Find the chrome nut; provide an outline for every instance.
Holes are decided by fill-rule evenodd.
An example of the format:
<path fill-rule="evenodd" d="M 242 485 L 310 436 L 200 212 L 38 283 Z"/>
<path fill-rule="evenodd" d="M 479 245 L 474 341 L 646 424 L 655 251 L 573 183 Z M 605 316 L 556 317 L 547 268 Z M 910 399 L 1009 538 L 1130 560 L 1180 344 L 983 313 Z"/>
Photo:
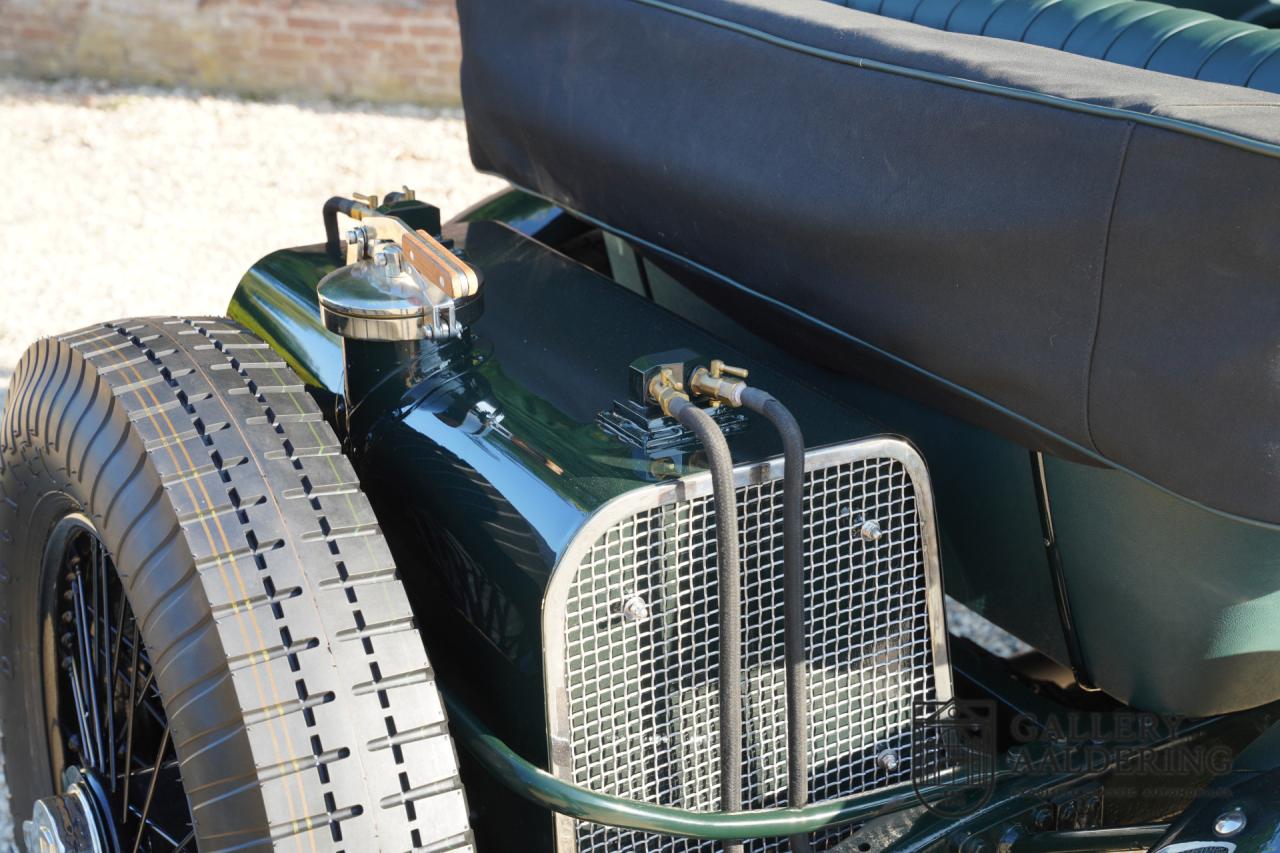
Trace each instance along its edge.
<path fill-rule="evenodd" d="M 1247 818 L 1243 811 L 1238 807 L 1229 810 L 1218 816 L 1214 824 L 1214 832 L 1221 837 L 1229 837 L 1238 833 L 1247 825 Z"/>
<path fill-rule="evenodd" d="M 638 595 L 633 595 L 626 599 L 620 606 L 620 612 L 624 620 L 637 624 L 646 621 L 650 615 L 648 606 L 644 599 Z"/>

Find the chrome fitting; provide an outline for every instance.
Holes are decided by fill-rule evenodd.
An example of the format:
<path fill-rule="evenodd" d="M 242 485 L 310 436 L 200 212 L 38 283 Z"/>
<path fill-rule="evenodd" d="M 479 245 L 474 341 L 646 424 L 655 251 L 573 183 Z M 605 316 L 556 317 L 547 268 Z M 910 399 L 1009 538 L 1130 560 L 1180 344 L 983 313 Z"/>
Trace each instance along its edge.
<path fill-rule="evenodd" d="M 654 404 L 658 405 L 664 415 L 671 417 L 670 407 L 676 399 L 689 400 L 682 386 L 675 378 L 671 368 L 665 367 L 654 375 L 647 390 L 650 398 Z"/>
<path fill-rule="evenodd" d="M 694 370 L 689 381 L 689 387 L 692 392 L 710 398 L 712 405 L 727 404 L 736 408 L 742 405 L 742 395 L 748 386 L 745 381 L 748 375 L 747 369 L 727 365 L 717 358 L 710 363 L 710 368 L 699 367 Z M 724 378 L 728 376 L 737 378 Z"/>
<path fill-rule="evenodd" d="M 1221 837 L 1228 837 L 1238 834 L 1247 824 L 1247 817 L 1241 808 L 1235 807 L 1218 816 L 1214 824 L 1214 832 Z"/>

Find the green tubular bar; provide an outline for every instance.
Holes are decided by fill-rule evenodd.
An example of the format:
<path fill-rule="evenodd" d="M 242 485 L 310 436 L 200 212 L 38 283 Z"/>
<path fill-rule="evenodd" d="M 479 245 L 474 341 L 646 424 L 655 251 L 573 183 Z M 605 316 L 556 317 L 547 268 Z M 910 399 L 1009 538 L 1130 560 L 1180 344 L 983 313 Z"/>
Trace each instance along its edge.
<path fill-rule="evenodd" d="M 1148 849 L 1158 843 L 1168 830 L 1168 825 L 1162 824 L 1039 833 L 1022 837 L 1013 842 L 1010 849 L 1015 853 L 1097 853 L 1104 851 Z M 1210 850 L 1214 849 L 1213 843 L 1206 843 L 1203 849 Z"/>
<path fill-rule="evenodd" d="M 733 840 L 789 836 L 869 819 L 921 803 L 911 785 L 903 784 L 860 795 L 798 808 L 776 808 L 751 811 L 704 813 L 650 804 L 594 792 L 559 779 L 519 756 L 451 696 L 445 695 L 451 728 L 467 750 L 497 779 L 514 792 L 554 811 L 583 820 L 635 830 L 706 839 Z"/>

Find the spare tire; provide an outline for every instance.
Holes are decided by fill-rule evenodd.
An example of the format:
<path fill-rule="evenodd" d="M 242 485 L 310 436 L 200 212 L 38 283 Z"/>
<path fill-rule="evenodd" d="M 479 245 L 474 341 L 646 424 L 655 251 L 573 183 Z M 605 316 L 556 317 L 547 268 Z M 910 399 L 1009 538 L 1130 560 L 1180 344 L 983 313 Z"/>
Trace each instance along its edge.
<path fill-rule="evenodd" d="M 134 319 L 102 324 L 33 344 L 17 365 L 0 433 L 0 683 L 0 728 L 16 820 L 30 819 L 39 800 L 46 811 L 78 815 L 121 850 L 469 850 L 472 845 L 465 802 L 443 708 L 410 605 L 372 510 L 339 443 L 297 376 L 269 346 L 229 320 Z"/>

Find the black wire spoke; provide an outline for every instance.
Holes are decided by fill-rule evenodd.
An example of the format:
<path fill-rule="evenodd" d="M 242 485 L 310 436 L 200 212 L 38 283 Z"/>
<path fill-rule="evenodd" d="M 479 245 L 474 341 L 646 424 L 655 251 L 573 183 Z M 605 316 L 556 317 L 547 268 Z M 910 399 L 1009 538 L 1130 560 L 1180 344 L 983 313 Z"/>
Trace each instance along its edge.
<path fill-rule="evenodd" d="M 82 694 L 81 689 L 82 684 L 78 668 L 73 658 L 67 658 L 65 668 L 71 680 L 71 686 L 76 713 L 79 744 L 91 764 L 95 763 L 92 737 L 88 729 L 90 713 L 85 704 L 85 699 Z"/>
<path fill-rule="evenodd" d="M 90 645 L 91 641 L 88 612 L 85 600 L 83 577 L 78 575 L 72 583 L 72 587 L 77 633 L 80 641 L 77 648 L 82 698 L 92 717 L 87 721 L 90 728 L 90 733 L 93 743 L 94 760 L 90 765 L 95 769 L 100 769 L 99 764 L 102 758 L 103 745 L 101 737 L 101 728 L 98 718 L 99 708 L 93 650 Z"/>
<path fill-rule="evenodd" d="M 154 689 L 154 671 L 150 671 L 138 692 L 138 699 L 137 703 L 159 726 L 164 726 L 167 719 L 161 706 L 159 694 Z"/>
<path fill-rule="evenodd" d="M 119 667 L 124 628 L 125 597 L 122 592 L 117 597 L 116 615 L 114 621 L 114 632 L 115 638 L 110 665 L 108 669 L 108 679 L 110 699 L 110 726 L 112 743 L 115 744 L 117 736 L 115 714 L 115 695 L 119 680 Z M 110 780 L 112 793 L 115 793 L 116 783 L 115 760 L 117 752 L 113 745 L 111 756 Z"/>
<path fill-rule="evenodd" d="M 110 748 L 106 751 L 107 764 L 100 769 L 112 780 L 115 776 L 115 762 L 114 685 L 111 680 L 110 640 L 111 635 L 109 597 L 110 588 L 105 550 L 95 538 L 93 545 L 96 584 L 99 592 L 96 600 L 99 617 L 95 622 L 101 655 L 102 673 L 102 683 L 106 716 L 106 735 Z"/>
<path fill-rule="evenodd" d="M 127 701 L 126 740 L 124 763 L 125 768 L 130 768 L 133 752 L 134 724 L 134 717 L 136 690 L 136 671 L 138 659 L 138 651 L 140 643 L 136 621 L 133 625 L 132 664 L 130 671 L 130 687 Z M 123 782 L 123 805 L 122 822 L 128 822 L 129 784 L 131 774 L 126 773 Z"/>
<path fill-rule="evenodd" d="M 135 767 L 129 774 L 132 778 L 136 779 L 145 777 L 149 779 L 150 775 L 157 767 L 153 764 L 146 764 L 139 756 L 134 756 Z M 159 767 L 160 771 L 175 770 L 179 766 L 176 756 L 165 760 Z"/>
<path fill-rule="evenodd" d="M 151 773 L 146 795 L 139 817 L 140 822 L 134 844 L 132 848 L 132 853 L 139 853 L 142 840 L 149 828 L 155 831 L 149 822 L 148 817 L 160 774 L 160 767 L 164 758 L 165 750 L 168 745 L 170 736 L 170 729 L 167 725 L 162 733 L 160 745 L 155 760 L 155 766 Z"/>
<path fill-rule="evenodd" d="M 176 840 L 153 821 L 147 821 L 143 826 L 143 831 L 151 833 L 158 837 L 175 850 L 179 849 L 183 842 Z M 130 813 L 140 817 L 141 813 L 137 806 L 130 806 Z M 190 830 L 188 836 L 194 839 L 194 830 Z"/>
<path fill-rule="evenodd" d="M 175 850 L 177 853 L 181 853 L 181 851 L 186 850 L 188 846 L 194 842 L 194 829 L 191 829 L 185 837 L 175 846 Z"/>
<path fill-rule="evenodd" d="M 58 712 L 53 718 L 63 747 L 64 770 L 74 767 L 97 778 L 103 810 L 116 825 L 116 834 L 124 848 L 139 853 L 196 849 L 194 827 L 182 786 L 180 770 L 155 672 L 111 558 L 95 534 L 87 527 L 69 539 L 59 573 L 59 591 L 55 598 L 63 631 L 57 680 Z M 148 764 L 140 755 L 153 756 Z"/>

